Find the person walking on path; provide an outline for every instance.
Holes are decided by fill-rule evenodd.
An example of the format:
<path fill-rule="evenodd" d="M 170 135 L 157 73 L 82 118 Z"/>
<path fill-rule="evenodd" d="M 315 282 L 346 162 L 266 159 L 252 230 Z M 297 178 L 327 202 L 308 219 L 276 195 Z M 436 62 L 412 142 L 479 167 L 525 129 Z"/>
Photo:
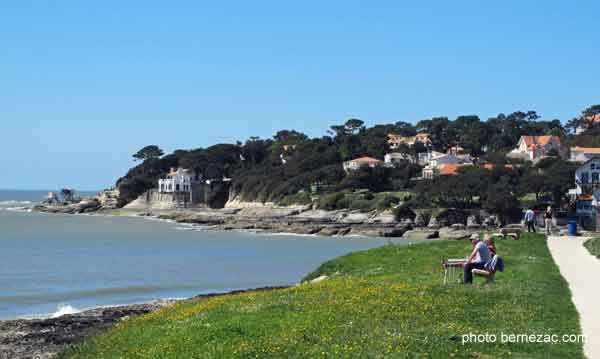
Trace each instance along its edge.
<path fill-rule="evenodd" d="M 549 235 L 551 235 L 552 224 L 553 214 L 552 209 L 549 205 L 544 215 L 545 225 L 546 234 Z"/>
<path fill-rule="evenodd" d="M 534 233 L 536 232 L 535 223 L 535 213 L 530 207 L 525 213 L 524 219 L 527 226 L 527 228 L 528 232 L 532 232 Z"/>

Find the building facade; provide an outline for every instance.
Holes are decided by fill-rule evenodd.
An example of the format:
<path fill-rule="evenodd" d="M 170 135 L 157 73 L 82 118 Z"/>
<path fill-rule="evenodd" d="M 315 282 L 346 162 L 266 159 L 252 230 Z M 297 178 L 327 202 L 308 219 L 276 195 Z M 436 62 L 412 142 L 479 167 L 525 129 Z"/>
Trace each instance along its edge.
<path fill-rule="evenodd" d="M 600 203 L 600 155 L 589 159 L 578 168 L 575 173 L 575 188 L 569 190 L 569 195 L 576 204 L 576 214 L 581 225 L 585 228 L 595 230 L 600 223 L 597 219 L 598 213 L 598 206 Z"/>
<path fill-rule="evenodd" d="M 343 167 L 346 172 L 357 170 L 364 167 L 368 167 L 373 168 L 381 165 L 381 161 L 377 159 L 370 157 L 362 157 L 348 161 L 343 163 Z"/>
<path fill-rule="evenodd" d="M 569 160 L 573 162 L 585 162 L 593 158 L 593 157 L 600 156 L 600 148 L 577 147 L 571 147 L 570 150 L 570 155 Z"/>
<path fill-rule="evenodd" d="M 508 153 L 508 156 L 512 158 L 517 158 L 535 162 L 550 155 L 554 150 L 558 156 L 565 158 L 567 153 L 567 149 L 563 146 L 559 137 L 550 135 L 544 135 L 542 136 L 521 136 L 515 149 Z"/>
<path fill-rule="evenodd" d="M 192 185 L 201 181 L 201 176 L 193 174 L 190 170 L 179 167 L 178 169 L 172 168 L 168 174 L 163 178 L 159 179 L 158 184 L 158 193 L 191 193 L 193 189 Z"/>

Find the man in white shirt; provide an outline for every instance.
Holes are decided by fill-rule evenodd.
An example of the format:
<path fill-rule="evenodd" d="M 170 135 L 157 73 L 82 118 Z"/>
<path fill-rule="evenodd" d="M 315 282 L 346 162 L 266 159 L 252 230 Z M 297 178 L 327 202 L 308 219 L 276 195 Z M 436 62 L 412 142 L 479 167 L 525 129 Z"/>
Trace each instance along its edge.
<path fill-rule="evenodd" d="M 531 209 L 529 209 L 525 212 L 524 219 L 527 226 L 528 232 L 532 232 L 534 233 L 536 232 L 535 225 L 535 212 Z"/>
<path fill-rule="evenodd" d="M 472 275 L 472 269 L 484 269 L 487 262 L 490 261 L 491 257 L 489 250 L 484 242 L 475 237 L 470 239 L 472 244 L 473 244 L 474 248 L 472 252 L 468 258 L 464 266 L 464 284 L 471 284 L 473 280 Z"/>

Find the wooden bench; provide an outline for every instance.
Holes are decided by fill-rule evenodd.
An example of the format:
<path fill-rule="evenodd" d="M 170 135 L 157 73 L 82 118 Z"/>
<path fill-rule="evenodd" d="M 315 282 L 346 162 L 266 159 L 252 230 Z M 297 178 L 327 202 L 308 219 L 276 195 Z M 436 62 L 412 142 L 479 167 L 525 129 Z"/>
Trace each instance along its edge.
<path fill-rule="evenodd" d="M 476 269 L 472 269 L 472 271 L 471 271 L 473 276 L 478 276 L 485 277 L 486 279 L 486 283 L 490 283 L 493 282 L 495 274 L 494 272 L 486 271 L 488 270 Z"/>
<path fill-rule="evenodd" d="M 508 238 L 512 238 L 514 240 L 519 240 L 522 232 L 522 229 L 518 228 L 504 228 L 500 229 L 500 232 L 494 233 L 493 232 L 492 236 L 501 237 L 504 239 Z"/>

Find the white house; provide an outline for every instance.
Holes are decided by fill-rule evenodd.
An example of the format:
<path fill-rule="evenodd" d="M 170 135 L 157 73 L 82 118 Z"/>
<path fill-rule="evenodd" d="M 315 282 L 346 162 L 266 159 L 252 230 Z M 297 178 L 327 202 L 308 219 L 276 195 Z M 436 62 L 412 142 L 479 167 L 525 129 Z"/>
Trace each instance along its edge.
<path fill-rule="evenodd" d="M 593 157 L 587 161 L 576 170 L 575 175 L 575 188 L 569 190 L 569 195 L 576 203 L 576 214 L 580 222 L 585 228 L 597 230 L 600 223 L 598 221 L 598 208 L 600 204 L 600 156 Z"/>
<path fill-rule="evenodd" d="M 381 165 L 381 161 L 377 159 L 370 157 L 365 156 L 348 161 L 344 162 L 343 165 L 344 170 L 347 172 L 360 169 L 360 168 L 367 167 L 373 168 Z"/>
<path fill-rule="evenodd" d="M 454 155 L 448 154 L 441 154 L 439 155 L 432 155 L 428 162 L 428 165 L 435 168 L 438 168 L 443 165 L 452 164 L 463 164 L 467 162 L 465 160 Z"/>
<path fill-rule="evenodd" d="M 396 164 L 401 162 L 406 161 L 413 163 L 415 162 L 415 157 L 407 153 L 393 152 L 385 154 L 384 158 L 384 162 L 386 166 L 392 166 Z"/>
<path fill-rule="evenodd" d="M 582 196 L 590 195 L 600 188 L 600 156 L 596 156 L 587 161 L 575 171 L 575 180 L 576 188 L 571 190 L 569 193 L 573 195 Z"/>
<path fill-rule="evenodd" d="M 592 158 L 596 156 L 600 156 L 600 148 L 578 147 L 570 147 L 570 156 L 569 160 L 573 162 L 585 162 Z"/>
<path fill-rule="evenodd" d="M 182 192 L 187 193 L 192 193 L 192 185 L 201 181 L 201 178 L 198 176 L 193 174 L 190 170 L 179 167 L 176 171 L 173 167 L 165 178 L 159 179 L 158 188 L 159 193 L 178 193 Z"/>
<path fill-rule="evenodd" d="M 509 152 L 507 156 L 513 158 L 518 158 L 530 161 L 537 161 L 545 157 L 547 157 L 551 150 L 555 150 L 560 157 L 565 157 L 567 152 L 564 146 L 562 145 L 559 137 L 550 135 L 544 135 L 542 136 L 522 136 L 519 140 L 516 148 Z"/>

